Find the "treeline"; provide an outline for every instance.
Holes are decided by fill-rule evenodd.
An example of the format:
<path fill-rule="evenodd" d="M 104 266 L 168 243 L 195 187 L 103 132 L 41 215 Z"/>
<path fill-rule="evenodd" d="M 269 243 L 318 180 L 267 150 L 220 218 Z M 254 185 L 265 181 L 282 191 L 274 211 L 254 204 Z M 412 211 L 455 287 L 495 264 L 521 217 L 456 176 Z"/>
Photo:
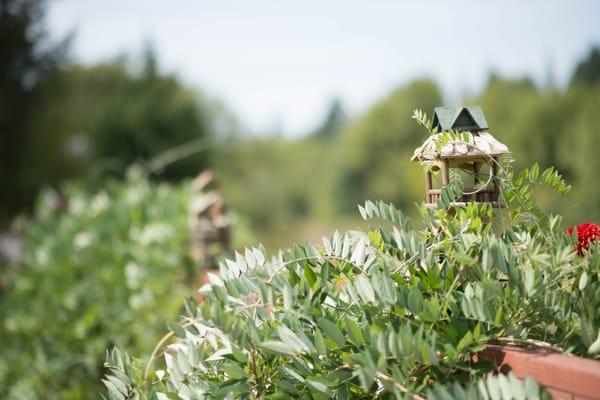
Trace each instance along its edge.
<path fill-rule="evenodd" d="M 242 140 L 227 148 L 232 157 L 219 157 L 224 163 L 217 166 L 225 178 L 228 197 L 238 210 L 252 219 L 255 229 L 280 232 L 277 238 L 287 240 L 325 233 L 335 219 L 335 225 L 358 223 L 347 219 L 355 210 L 356 204 L 368 199 L 381 199 L 392 202 L 409 213 L 415 210 L 413 204 L 424 199 L 424 181 L 421 167 L 409 161 L 413 151 L 425 138 L 427 133 L 411 119 L 412 111 L 417 107 L 431 113 L 434 107 L 444 103 L 442 89 L 432 80 L 424 79 L 412 82 L 392 91 L 363 114 L 352 119 L 332 118 L 332 114 L 341 114 L 338 103 L 334 102 L 322 125 L 330 127 L 332 134 L 320 127 L 314 134 L 298 140 L 271 139 L 255 140 Z M 600 199 L 598 143 L 600 134 L 600 50 L 594 49 L 577 65 L 567 88 L 538 87 L 528 78 L 510 79 L 492 75 L 480 93 L 464 100 L 464 104 L 478 104 L 483 107 L 492 133 L 512 150 L 515 169 L 525 168 L 537 162 L 542 167 L 556 166 L 575 190 L 565 199 L 539 189 L 536 195 L 548 210 L 562 214 L 568 224 L 600 220 Z M 334 127 L 330 120 L 338 120 Z M 261 239 L 270 237 L 266 233 Z"/>
<path fill-rule="evenodd" d="M 208 98 L 198 91 L 184 86 L 176 76 L 159 70 L 154 52 L 149 46 L 139 57 L 121 56 L 100 64 L 88 66 L 79 65 L 71 60 L 69 50 L 70 37 L 57 44 L 50 44 L 44 28 L 45 1 L 1 0 L 0 5 L 0 144 L 0 226 L 7 223 L 16 213 L 28 211 L 41 187 L 45 185 L 56 185 L 65 180 L 80 179 L 95 185 L 107 176 L 121 177 L 132 163 L 143 163 L 183 143 L 198 148 L 180 161 L 153 172 L 164 178 L 177 179 L 208 166 L 207 144 L 218 131 L 230 130 L 231 119 L 221 104 Z"/>
<path fill-rule="evenodd" d="M 335 99 L 320 124 L 302 139 L 287 139 L 284 135 L 249 137 L 226 107 L 197 90 L 186 87 L 175 75 L 162 72 L 151 48 L 138 57 L 119 57 L 98 65 L 82 66 L 70 61 L 67 41 L 49 47 L 43 28 L 44 3 L 6 0 L 1 3 L 0 92 L 0 180 L 0 224 L 6 225 L 18 212 L 27 212 L 42 186 L 56 186 L 66 180 L 81 180 L 91 187 L 101 185 L 106 177 L 122 177 L 129 165 L 140 162 L 155 179 L 180 180 L 209 167 L 217 170 L 225 195 L 233 209 L 246 219 L 258 240 L 280 246 L 291 240 L 320 234 L 331 226 L 352 225 L 355 205 L 366 199 L 384 199 L 406 210 L 423 198 L 423 179 L 419 166 L 409 162 L 412 152 L 426 136 L 410 117 L 416 107 L 430 113 L 435 106 L 444 104 L 442 89 L 431 79 L 421 79 L 395 89 L 361 115 L 347 116 L 340 101 Z M 493 75 L 479 94 L 464 100 L 464 104 L 480 104 L 484 109 L 493 134 L 511 148 L 519 168 L 538 162 L 543 167 L 555 165 L 575 188 L 568 200 L 557 199 L 545 193 L 539 193 L 545 205 L 564 214 L 570 222 L 600 219 L 600 188 L 596 183 L 600 167 L 600 158 L 596 156 L 600 117 L 600 52 L 595 48 L 575 68 L 568 88 L 538 87 L 529 78 L 509 79 Z"/>

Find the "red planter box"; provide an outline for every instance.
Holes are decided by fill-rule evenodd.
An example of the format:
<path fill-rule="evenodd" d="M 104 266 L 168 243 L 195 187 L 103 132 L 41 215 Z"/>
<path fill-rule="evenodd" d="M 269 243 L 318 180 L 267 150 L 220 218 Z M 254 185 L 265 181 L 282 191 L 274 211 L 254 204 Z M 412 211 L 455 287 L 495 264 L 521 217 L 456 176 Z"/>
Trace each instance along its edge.
<path fill-rule="evenodd" d="M 600 362 L 575 356 L 565 355 L 541 348 L 527 349 L 510 346 L 489 345 L 478 355 L 477 359 L 490 361 L 498 367 L 499 372 L 507 373 L 511 372 L 522 379 L 529 375 L 545 386 L 555 399 L 567 400 L 591 400 L 600 399 Z"/>

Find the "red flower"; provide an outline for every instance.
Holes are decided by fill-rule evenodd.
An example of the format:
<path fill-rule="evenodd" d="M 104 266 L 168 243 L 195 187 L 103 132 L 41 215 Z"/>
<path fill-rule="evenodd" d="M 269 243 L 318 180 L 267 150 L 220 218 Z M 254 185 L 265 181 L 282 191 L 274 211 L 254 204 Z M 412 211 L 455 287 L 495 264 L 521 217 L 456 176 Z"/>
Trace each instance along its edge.
<path fill-rule="evenodd" d="M 571 236 L 576 228 L 577 235 L 578 239 L 577 247 L 577 251 L 580 256 L 583 256 L 583 249 L 587 249 L 592 242 L 600 238 L 600 227 L 594 223 L 589 222 L 580 224 L 576 227 L 572 227 L 568 228 L 567 233 Z"/>

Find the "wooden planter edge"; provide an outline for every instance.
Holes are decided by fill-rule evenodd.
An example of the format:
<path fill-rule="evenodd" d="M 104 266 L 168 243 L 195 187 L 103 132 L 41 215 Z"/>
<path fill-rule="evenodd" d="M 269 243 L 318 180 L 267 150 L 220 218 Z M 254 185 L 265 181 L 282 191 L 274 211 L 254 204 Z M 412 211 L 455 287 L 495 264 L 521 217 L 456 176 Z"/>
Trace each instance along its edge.
<path fill-rule="evenodd" d="M 477 354 L 477 360 L 486 360 L 497 366 L 499 372 L 506 373 L 511 372 L 522 380 L 528 375 L 545 386 L 555 399 L 600 400 L 600 361 L 593 360 L 571 355 L 561 354 L 548 349 L 540 348 L 529 349 L 512 346 L 489 344 L 484 350 Z"/>

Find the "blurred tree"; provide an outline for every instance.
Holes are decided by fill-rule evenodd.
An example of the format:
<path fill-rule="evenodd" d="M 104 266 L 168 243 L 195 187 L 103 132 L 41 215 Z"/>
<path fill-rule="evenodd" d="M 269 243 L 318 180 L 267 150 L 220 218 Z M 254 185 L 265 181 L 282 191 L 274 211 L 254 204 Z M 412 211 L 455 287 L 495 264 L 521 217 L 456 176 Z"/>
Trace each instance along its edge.
<path fill-rule="evenodd" d="M 600 82 L 600 49 L 597 47 L 593 47 L 590 51 L 588 56 L 577 65 L 571 80 L 571 86 L 578 85 L 591 85 Z"/>
<path fill-rule="evenodd" d="M 570 198 L 571 202 L 563 210 L 570 224 L 586 221 L 600 221 L 600 187 L 598 183 L 598 174 L 600 170 L 600 157 L 598 157 L 598 143 L 600 139 L 600 120 L 598 114 L 600 107 L 600 84 L 589 87 L 581 87 L 571 88 L 565 96 L 563 103 L 568 105 L 571 113 L 565 116 L 562 130 L 560 134 L 558 145 L 560 164 L 568 166 L 570 182 L 573 186 L 573 192 Z"/>
<path fill-rule="evenodd" d="M 320 125 L 312 134 L 315 138 L 329 140 L 338 138 L 343 129 L 345 124 L 347 121 L 347 116 L 345 112 L 341 100 L 337 99 L 332 100 L 330 104 L 327 112 L 323 120 Z"/>
<path fill-rule="evenodd" d="M 33 168 L 29 163 L 53 157 L 49 153 L 61 147 L 62 138 L 48 133 L 47 126 L 40 132 L 36 119 L 47 112 L 45 99 L 48 93 L 47 88 L 57 85 L 55 81 L 61 66 L 65 63 L 68 40 L 55 45 L 48 43 L 43 20 L 45 9 L 45 2 L 41 0 L 0 0 L 0 180 L 2 184 L 0 188 L 0 224 L 10 216 L 32 202 L 40 177 L 45 180 L 52 180 L 57 174 L 57 170 L 66 170 L 60 151 L 53 156 L 59 164 L 49 165 L 32 175 Z M 40 142 L 40 136 L 44 137 L 44 146 Z"/>
<path fill-rule="evenodd" d="M 567 200 L 552 195 L 544 191 L 537 193 L 538 199 L 545 208 L 563 214 L 569 224 L 581 222 L 581 218 L 590 218 L 600 215 L 600 206 L 597 202 L 600 190 L 597 185 L 593 166 L 596 158 L 589 153 L 594 149 L 592 142 L 600 136 L 596 126 L 597 118 L 588 110 L 595 105 L 600 89 L 598 85 L 575 85 L 565 92 L 556 89 L 538 90 L 529 79 L 504 79 L 493 77 L 480 96 L 471 102 L 481 104 L 485 110 L 488 121 L 495 136 L 508 145 L 512 152 L 518 168 L 528 167 L 537 161 L 542 167 L 556 166 L 574 188 Z"/>
<path fill-rule="evenodd" d="M 176 76 L 161 72 L 154 52 L 150 46 L 146 47 L 141 61 L 125 57 L 93 66 L 68 65 L 66 55 L 69 39 L 54 46 L 47 45 L 42 22 L 45 8 L 43 1 L 0 0 L 0 177 L 3 183 L 0 190 L 0 222 L 9 220 L 15 213 L 26 209 L 42 186 L 55 185 L 68 178 L 85 178 L 92 183 L 107 174 L 122 176 L 128 166 L 136 161 L 147 161 L 178 146 L 167 158 L 172 162 L 160 166 L 156 172 L 162 177 L 172 179 L 195 174 L 207 166 L 209 152 L 205 152 L 214 131 L 226 137 L 236 126 L 233 118 L 223 106 L 184 86 Z"/>
<path fill-rule="evenodd" d="M 345 211 L 354 210 L 356 205 L 371 197 L 393 202 L 398 206 L 405 208 L 420 199 L 423 188 L 420 168 L 409 161 L 414 150 L 425 138 L 425 133 L 411 118 L 414 108 L 420 108 L 429 112 L 436 106 L 441 104 L 441 94 L 437 85 L 432 80 L 419 80 L 393 92 L 385 99 L 376 104 L 361 118 L 350 126 L 348 132 L 344 137 L 340 155 L 342 159 L 338 178 L 336 199 Z"/>
<path fill-rule="evenodd" d="M 528 165 L 527 159 L 539 161 L 544 148 L 541 138 L 529 133 L 535 128 L 535 124 L 531 124 L 531 112 L 536 106 L 541 97 L 537 89 L 531 80 L 527 78 L 505 79 L 493 73 L 482 92 L 476 99 L 468 99 L 465 103 L 481 105 L 484 111 L 493 135 L 503 142 L 507 144 L 519 162 L 519 166 Z M 527 153 L 522 154 L 523 150 Z"/>
<path fill-rule="evenodd" d="M 598 114 L 600 107 L 600 50 L 597 46 L 590 50 L 587 57 L 579 62 L 574 71 L 570 86 L 565 95 L 563 103 L 566 111 L 563 115 L 563 129 L 560 136 L 559 149 L 559 160 L 562 164 L 568 166 L 569 176 L 574 187 L 570 208 L 567 213 L 567 218 L 573 223 L 588 220 L 596 221 L 600 220 L 600 187 L 598 183 L 598 173 L 600 169 L 600 159 L 597 155 L 597 149 L 600 138 L 600 118 Z"/>
<path fill-rule="evenodd" d="M 214 156 L 214 166 L 222 183 L 223 194 L 232 208 L 241 214 L 248 216 L 252 228 L 263 232 L 268 231 L 272 233 L 286 227 L 291 220 L 299 216 L 305 216 L 307 212 L 306 199 L 301 195 L 306 185 L 293 174 L 302 174 L 304 166 L 293 161 L 307 154 L 295 144 L 276 138 L 270 139 L 237 140 L 219 149 Z"/>
<path fill-rule="evenodd" d="M 146 49 L 140 68 L 136 69 L 123 58 L 91 67 L 77 66 L 69 70 L 69 104 L 68 111 L 73 121 L 73 129 L 80 134 L 82 140 L 89 143 L 89 156 L 96 170 L 92 175 L 108 172 L 116 172 L 119 176 L 130 163 L 147 160 L 176 146 L 187 145 L 204 148 L 212 130 L 212 119 L 208 100 L 203 99 L 200 94 L 185 87 L 175 76 L 159 73 L 155 53 L 150 49 Z M 175 178 L 194 174 L 207 166 L 206 152 L 198 152 L 166 167 L 162 177 Z"/>

